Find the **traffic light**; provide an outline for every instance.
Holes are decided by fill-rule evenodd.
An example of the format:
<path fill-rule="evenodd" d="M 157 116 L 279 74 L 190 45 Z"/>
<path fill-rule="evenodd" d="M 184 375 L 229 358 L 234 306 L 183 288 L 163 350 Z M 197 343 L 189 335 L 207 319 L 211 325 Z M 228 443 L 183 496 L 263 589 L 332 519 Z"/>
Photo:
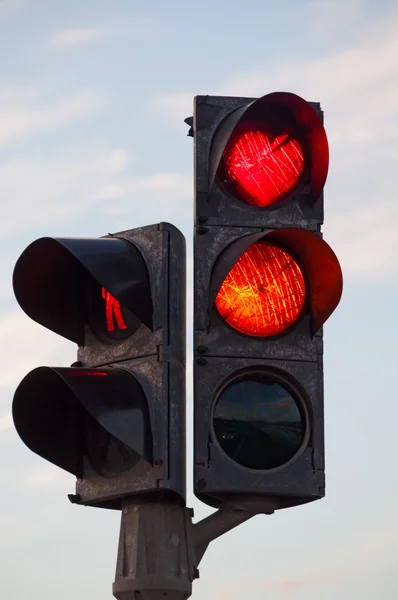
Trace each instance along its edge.
<path fill-rule="evenodd" d="M 199 499 L 213 506 L 226 506 L 267 512 L 322 498 L 325 492 L 323 382 L 323 325 L 339 303 L 342 291 L 342 272 L 334 252 L 322 238 L 323 208 L 323 191 L 328 169 L 328 146 L 320 104 L 307 102 L 295 94 L 278 92 L 257 99 L 217 96 L 196 96 L 194 104 L 194 118 L 187 120 L 194 138 L 195 194 L 194 287 L 194 492 Z"/>
<path fill-rule="evenodd" d="M 17 261 L 13 277 L 16 298 L 27 315 L 50 330 L 78 344 L 78 360 L 70 367 L 37 367 L 24 378 L 16 390 L 13 403 L 13 419 L 18 433 L 30 450 L 77 477 L 76 494 L 69 495 L 72 502 L 105 508 L 120 509 L 123 500 L 131 496 L 135 501 L 166 499 L 185 504 L 185 239 L 178 229 L 166 222 L 125 231 L 96 239 L 73 239 L 41 238 L 29 245 Z"/>

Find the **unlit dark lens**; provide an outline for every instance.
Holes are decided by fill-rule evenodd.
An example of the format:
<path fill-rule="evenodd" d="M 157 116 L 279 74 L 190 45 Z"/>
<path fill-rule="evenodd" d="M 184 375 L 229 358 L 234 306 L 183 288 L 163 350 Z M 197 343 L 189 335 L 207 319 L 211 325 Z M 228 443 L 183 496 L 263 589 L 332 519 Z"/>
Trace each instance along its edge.
<path fill-rule="evenodd" d="M 303 442 L 306 426 L 305 419 L 294 396 L 286 387 L 268 377 L 260 376 L 250 376 L 231 383 L 221 394 L 216 404 L 213 417 L 213 425 L 215 436 L 223 451 L 232 459 L 243 466 L 253 469 L 264 470 L 276 468 L 288 462 L 299 450 Z"/>

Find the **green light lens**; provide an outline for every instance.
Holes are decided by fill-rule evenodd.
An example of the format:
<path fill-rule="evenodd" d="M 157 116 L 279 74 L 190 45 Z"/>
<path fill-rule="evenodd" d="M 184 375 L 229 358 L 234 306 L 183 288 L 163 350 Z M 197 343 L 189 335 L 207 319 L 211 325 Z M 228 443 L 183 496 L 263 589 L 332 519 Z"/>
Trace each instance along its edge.
<path fill-rule="evenodd" d="M 226 387 L 218 398 L 213 415 L 214 434 L 223 451 L 233 460 L 241 465 L 251 469 L 264 470 L 272 469 L 284 465 L 297 453 L 303 443 L 306 427 L 306 420 L 298 402 L 288 387 L 267 376 L 257 375 L 249 375 L 236 380 Z"/>

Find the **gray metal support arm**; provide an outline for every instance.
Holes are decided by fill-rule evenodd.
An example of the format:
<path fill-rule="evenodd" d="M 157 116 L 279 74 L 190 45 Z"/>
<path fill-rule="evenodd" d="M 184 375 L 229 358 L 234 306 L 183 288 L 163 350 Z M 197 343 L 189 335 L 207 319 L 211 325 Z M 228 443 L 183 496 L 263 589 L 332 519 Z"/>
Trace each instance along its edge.
<path fill-rule="evenodd" d="M 192 524 L 192 511 L 180 505 L 163 503 L 131 503 L 124 506 L 122 513 L 115 581 L 113 585 L 113 595 L 118 600 L 185 600 L 192 595 L 192 581 L 199 576 L 198 566 L 210 542 L 261 512 L 273 512 L 248 507 L 246 510 L 220 509 L 196 524 Z"/>
<path fill-rule="evenodd" d="M 193 525 L 193 534 L 195 565 L 197 568 L 211 542 L 239 525 L 250 519 L 258 513 L 255 512 L 220 509 Z"/>

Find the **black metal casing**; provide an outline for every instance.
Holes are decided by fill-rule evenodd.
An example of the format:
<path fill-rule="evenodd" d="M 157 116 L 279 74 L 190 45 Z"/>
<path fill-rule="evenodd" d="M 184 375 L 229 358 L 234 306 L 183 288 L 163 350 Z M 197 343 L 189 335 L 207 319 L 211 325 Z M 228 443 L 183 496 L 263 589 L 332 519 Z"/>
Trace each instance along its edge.
<path fill-rule="evenodd" d="M 79 344 L 77 366 L 70 368 L 40 368 L 33 371 L 22 381 L 14 397 L 14 422 L 22 438 L 32 450 L 77 476 L 76 493 L 71 499 L 77 503 L 105 508 L 121 508 L 122 500 L 131 496 L 138 499 L 168 497 L 185 505 L 185 347 L 186 341 L 185 276 L 185 239 L 181 232 L 171 224 L 161 223 L 121 232 L 98 239 L 58 239 L 44 238 L 33 243 L 20 258 L 14 272 L 14 287 L 17 298 L 25 312 L 40 323 Z M 79 451 L 78 460 L 74 461 L 53 448 L 46 456 L 44 447 L 30 431 L 40 430 L 39 415 L 34 416 L 34 407 L 38 406 L 47 420 L 60 428 L 62 419 L 56 418 L 57 395 L 72 406 L 72 398 L 95 420 L 122 443 L 127 443 L 130 430 L 130 448 L 139 455 L 132 468 L 122 473 L 108 477 L 99 472 L 88 459 L 86 450 L 75 442 L 70 445 L 71 457 Z M 100 291 L 102 286 L 128 311 L 134 324 L 132 335 L 113 340 L 100 335 L 91 324 L 84 299 L 89 279 Z M 100 378 L 109 377 L 106 386 Z"/>
<path fill-rule="evenodd" d="M 285 228 L 301 228 L 321 237 L 320 231 L 323 220 L 323 189 L 313 199 L 310 181 L 290 197 L 276 206 L 264 209 L 244 203 L 229 193 L 216 176 L 217 167 L 226 143 L 236 124 L 254 102 L 261 103 L 263 99 L 218 96 L 195 96 L 194 109 L 191 133 L 194 138 L 195 198 L 194 217 L 195 221 L 194 254 L 194 493 L 202 501 L 213 506 L 227 505 L 243 508 L 253 506 L 275 509 L 292 506 L 321 498 L 325 493 L 323 365 L 323 336 L 321 327 L 313 336 L 310 314 L 306 314 L 287 332 L 273 338 L 258 338 L 246 336 L 228 326 L 215 309 L 211 290 L 215 267 L 220 256 L 226 248 L 244 236 Z M 270 471 L 253 470 L 235 463 L 222 450 L 212 432 L 212 412 L 219 393 L 239 373 L 259 371 L 272 374 L 296 388 L 308 416 L 309 436 L 305 447 L 289 464 Z M 323 123 L 323 115 L 319 103 L 308 103 Z"/>

